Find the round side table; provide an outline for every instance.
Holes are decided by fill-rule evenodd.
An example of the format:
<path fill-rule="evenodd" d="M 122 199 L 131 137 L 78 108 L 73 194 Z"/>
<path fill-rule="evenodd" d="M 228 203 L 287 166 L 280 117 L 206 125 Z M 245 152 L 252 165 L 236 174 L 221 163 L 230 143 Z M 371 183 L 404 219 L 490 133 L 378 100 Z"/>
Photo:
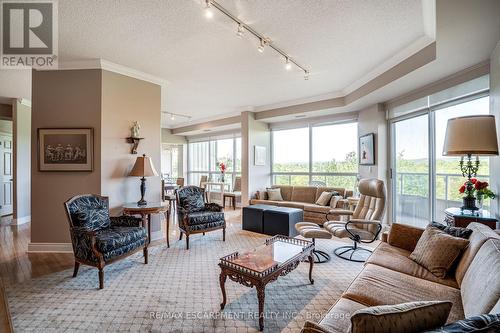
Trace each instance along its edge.
<path fill-rule="evenodd" d="M 151 241 L 151 215 L 156 214 L 164 214 L 166 221 L 166 233 L 167 247 L 169 247 L 169 231 L 170 213 L 169 215 L 170 206 L 162 202 L 149 202 L 145 205 L 140 206 L 136 203 L 127 203 L 122 206 L 124 214 L 129 215 L 140 215 L 142 219 L 142 223 L 143 227 L 147 226 L 148 234 L 148 245 Z"/>

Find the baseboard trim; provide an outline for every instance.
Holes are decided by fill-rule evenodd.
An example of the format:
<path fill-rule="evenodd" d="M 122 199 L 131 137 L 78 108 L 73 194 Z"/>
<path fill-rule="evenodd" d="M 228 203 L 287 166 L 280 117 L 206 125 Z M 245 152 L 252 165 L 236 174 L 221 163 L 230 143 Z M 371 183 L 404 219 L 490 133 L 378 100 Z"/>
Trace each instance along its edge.
<path fill-rule="evenodd" d="M 30 242 L 28 245 L 28 253 L 73 253 L 72 243 L 34 243 Z"/>
<path fill-rule="evenodd" d="M 25 217 L 13 219 L 12 221 L 12 225 L 19 225 L 31 222 L 31 216 L 25 216 Z"/>

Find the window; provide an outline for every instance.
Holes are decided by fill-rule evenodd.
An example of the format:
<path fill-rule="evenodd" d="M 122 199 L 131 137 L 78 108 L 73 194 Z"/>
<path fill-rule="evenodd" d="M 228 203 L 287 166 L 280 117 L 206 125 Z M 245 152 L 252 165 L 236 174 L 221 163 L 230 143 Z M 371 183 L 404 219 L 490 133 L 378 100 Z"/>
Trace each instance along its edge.
<path fill-rule="evenodd" d="M 227 168 L 225 176 L 225 183 L 232 185 L 235 176 L 241 174 L 241 137 L 236 138 L 207 139 L 207 141 L 195 142 L 188 143 L 188 183 L 192 185 L 199 185 L 202 174 L 208 176 L 211 180 L 218 181 L 220 178 L 220 171 L 218 167 L 219 163 L 224 163 Z"/>
<path fill-rule="evenodd" d="M 461 174 L 459 166 L 460 157 L 446 157 L 442 156 L 444 141 L 448 119 L 456 117 L 489 113 L 489 97 L 483 93 L 475 93 L 452 101 L 446 101 L 440 105 L 429 106 L 415 113 L 398 118 L 392 120 L 391 132 L 392 140 L 392 162 L 393 176 L 392 187 L 393 209 L 392 213 L 394 221 L 424 227 L 432 220 L 440 222 L 444 221 L 444 210 L 449 207 L 461 207 L 462 195 L 458 192 L 459 188 L 466 180 Z M 481 157 L 477 178 L 489 182 L 489 157 Z M 485 206 L 490 203 L 486 199 Z"/>
<path fill-rule="evenodd" d="M 272 130 L 272 179 L 274 184 L 305 185 L 315 184 L 320 185 L 345 187 L 350 189 L 354 187 L 358 170 L 357 157 L 357 122 L 350 123 L 304 127 L 295 129 L 277 130 Z M 337 143 L 335 138 L 342 138 L 342 144 Z"/>

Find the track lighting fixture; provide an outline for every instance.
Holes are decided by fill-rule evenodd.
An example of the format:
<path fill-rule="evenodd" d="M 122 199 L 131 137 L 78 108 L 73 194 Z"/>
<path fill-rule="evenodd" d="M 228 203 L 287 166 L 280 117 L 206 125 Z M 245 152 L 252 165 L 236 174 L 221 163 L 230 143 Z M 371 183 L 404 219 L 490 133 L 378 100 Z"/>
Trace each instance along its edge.
<path fill-rule="evenodd" d="M 205 0 L 205 16 L 208 20 L 209 19 L 213 18 L 213 14 L 214 15 L 211 7 L 211 3 L 210 0 Z"/>
<path fill-rule="evenodd" d="M 263 53 L 266 46 L 273 50 L 285 59 L 285 70 L 291 70 L 294 65 L 304 72 L 304 79 L 307 80 L 309 79 L 309 70 L 290 57 L 287 53 L 274 44 L 271 40 L 255 30 L 247 24 L 239 19 L 225 8 L 219 4 L 216 0 L 205 0 L 205 16 L 209 19 L 213 17 L 213 13 L 212 9 L 216 9 L 238 25 L 236 35 L 241 38 L 247 32 L 259 40 L 258 52 Z"/>
<path fill-rule="evenodd" d="M 244 32 L 244 27 L 242 23 L 239 23 L 236 35 L 241 38 L 242 36 L 243 38 Z"/>

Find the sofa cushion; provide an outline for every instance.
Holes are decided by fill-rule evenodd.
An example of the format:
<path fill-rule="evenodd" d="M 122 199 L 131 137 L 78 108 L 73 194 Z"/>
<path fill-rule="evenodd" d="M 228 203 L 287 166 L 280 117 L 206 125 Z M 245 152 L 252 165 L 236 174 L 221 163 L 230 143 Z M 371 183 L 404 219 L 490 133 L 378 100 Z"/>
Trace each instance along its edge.
<path fill-rule="evenodd" d="M 485 313 L 489 313 L 498 301 L 500 297 L 500 240 L 494 239 L 490 239 L 483 244 L 472 261 L 463 279 L 461 286 L 461 292 L 464 305 L 464 311 L 466 316 L 471 316 Z"/>
<path fill-rule="evenodd" d="M 344 298 L 340 298 L 334 305 L 320 322 L 319 324 L 323 327 L 330 331 L 337 332 L 347 332 L 350 325 L 350 320 L 351 314 L 358 310 L 368 307 L 360 303 Z"/>
<path fill-rule="evenodd" d="M 330 206 L 332 208 L 342 208 L 342 206 L 339 207 L 339 202 L 343 199 L 342 196 L 338 195 L 333 195 L 330 201 L 329 207 Z"/>
<path fill-rule="evenodd" d="M 451 287 L 458 288 L 458 284 L 453 276 L 448 276 L 443 279 L 437 277 L 425 268 L 409 258 L 411 252 L 407 250 L 392 246 L 386 243 L 381 242 L 370 257 L 368 258 L 367 263 L 378 265 L 396 271 L 413 276 L 427 280 L 450 286 Z"/>
<path fill-rule="evenodd" d="M 389 232 L 388 236 L 387 241 L 390 245 L 410 251 L 413 251 L 416 245 L 424 230 L 425 229 L 418 228 L 404 224 L 400 223 L 393 223 Z"/>
<path fill-rule="evenodd" d="M 267 196 L 269 200 L 276 201 L 283 201 L 283 199 L 281 193 L 281 189 L 279 188 L 268 188 L 267 191 Z"/>
<path fill-rule="evenodd" d="M 462 238 L 454 237 L 436 228 L 429 225 L 420 238 L 416 246 L 414 251 L 410 254 L 410 258 L 428 269 L 431 273 L 440 278 L 444 278 L 455 261 L 467 246 L 469 242 L 468 240 Z"/>
<path fill-rule="evenodd" d="M 479 223 L 470 223 L 467 228 L 473 230 L 473 232 L 469 238 L 469 245 L 464 252 L 459 261 L 455 273 L 455 277 L 459 285 L 461 285 L 464 276 L 470 264 L 481 247 L 488 239 L 492 238 L 496 239 L 500 239 L 500 236 L 494 231 L 487 226 Z"/>
<path fill-rule="evenodd" d="M 393 305 L 385 305 L 366 308 L 356 311 L 351 317 L 351 324 L 350 333 L 382 333 L 391 332 L 395 333 L 418 332 L 439 327 L 445 324 L 452 306 L 451 302 L 435 301 L 422 301 L 420 302 L 412 302 Z"/>
<path fill-rule="evenodd" d="M 345 188 L 331 187 L 324 186 L 320 186 L 316 188 L 316 192 L 315 199 L 316 201 L 322 193 L 325 192 L 332 192 L 334 196 L 335 195 L 339 195 L 343 197 L 344 199 L 345 195 Z M 337 192 L 337 194 L 334 193 Z"/>
<path fill-rule="evenodd" d="M 323 206 L 312 204 L 303 204 L 303 208 L 305 212 L 306 211 L 320 213 L 324 214 L 324 215 L 330 212 L 331 211 L 331 207 L 329 206 Z"/>
<path fill-rule="evenodd" d="M 332 192 L 328 192 L 324 191 L 326 192 L 322 192 L 320 196 L 315 202 L 316 205 L 323 206 L 327 206 L 329 203 L 332 197 L 333 193 Z"/>
<path fill-rule="evenodd" d="M 434 330 L 425 331 L 425 333 L 447 333 L 445 332 L 454 333 L 477 332 L 489 333 L 487 332 L 500 332 L 500 314 L 483 314 L 454 322 L 442 327 L 438 328 Z"/>
<path fill-rule="evenodd" d="M 142 227 L 111 227 L 106 229 L 101 230 L 96 233 L 96 247 L 101 253 L 105 253 L 128 245 L 134 243 L 139 240 L 146 239 L 147 235 L 146 229 Z"/>
<path fill-rule="evenodd" d="M 288 201 L 281 201 L 283 202 L 278 202 L 278 206 L 283 207 L 295 208 L 302 209 L 304 208 L 304 203 Z"/>
<path fill-rule="evenodd" d="M 294 186 L 286 185 L 273 185 L 272 188 L 280 188 L 282 197 L 284 201 L 292 201 L 292 191 L 293 193 Z"/>
<path fill-rule="evenodd" d="M 224 221 L 224 213 L 222 212 L 204 211 L 197 211 L 199 212 L 194 212 L 189 214 L 188 216 L 188 220 L 187 221 L 189 226 L 193 226 L 194 225 L 211 223 L 215 222 Z"/>
<path fill-rule="evenodd" d="M 309 203 L 313 203 L 315 202 L 317 189 L 316 187 L 304 186 L 295 186 L 294 185 L 292 194 L 291 201 Z"/>
<path fill-rule="evenodd" d="M 365 268 L 351 284 L 343 296 L 344 297 L 365 305 L 370 306 L 387 305 L 418 301 L 451 301 L 453 305 L 447 322 L 452 322 L 464 318 L 461 295 L 458 289 L 398 272 L 376 265 L 370 264 L 366 264 Z"/>
<path fill-rule="evenodd" d="M 433 227 L 437 228 L 452 236 L 461 238 L 468 239 L 472 233 L 472 230 L 467 228 L 455 227 L 448 226 L 440 223 L 434 222 L 431 223 L 432 227 Z"/>
<path fill-rule="evenodd" d="M 272 205 L 277 205 L 282 202 L 269 200 L 251 199 L 250 204 L 254 205 L 259 204 Z"/>

